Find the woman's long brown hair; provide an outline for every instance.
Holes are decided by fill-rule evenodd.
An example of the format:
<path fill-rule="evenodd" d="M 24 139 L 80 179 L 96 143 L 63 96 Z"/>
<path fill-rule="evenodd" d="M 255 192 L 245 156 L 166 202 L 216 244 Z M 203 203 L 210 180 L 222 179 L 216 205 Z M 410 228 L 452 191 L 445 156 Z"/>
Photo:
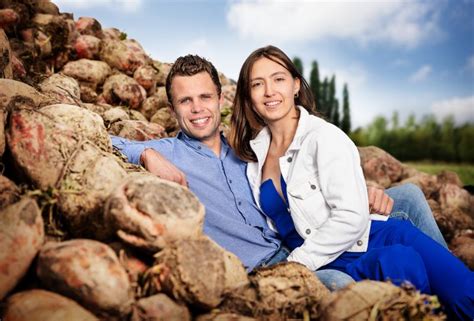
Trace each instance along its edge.
<path fill-rule="evenodd" d="M 257 161 L 256 156 L 250 146 L 250 140 L 254 139 L 260 130 L 265 126 L 265 122 L 253 109 L 250 92 L 250 74 L 253 66 L 256 61 L 264 57 L 274 62 L 279 64 L 289 71 L 293 78 L 299 79 L 301 83 L 297 97 L 295 97 L 295 104 L 302 106 L 314 115 L 316 107 L 314 99 L 310 87 L 291 60 L 283 51 L 276 47 L 272 46 L 267 46 L 258 49 L 251 53 L 242 66 L 237 84 L 236 93 L 233 104 L 233 113 L 231 119 L 231 130 L 229 136 L 229 142 L 238 157 L 245 161 Z"/>

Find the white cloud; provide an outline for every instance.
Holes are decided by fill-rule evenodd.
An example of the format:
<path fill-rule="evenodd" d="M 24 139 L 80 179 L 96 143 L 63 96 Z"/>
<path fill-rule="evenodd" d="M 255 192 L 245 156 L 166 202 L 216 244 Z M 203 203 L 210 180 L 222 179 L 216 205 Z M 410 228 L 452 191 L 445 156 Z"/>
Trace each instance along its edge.
<path fill-rule="evenodd" d="M 468 59 L 466 65 L 466 69 L 469 71 L 474 72 L 474 55 L 471 55 Z"/>
<path fill-rule="evenodd" d="M 104 7 L 112 9 L 118 9 L 122 11 L 129 12 L 134 12 L 139 10 L 143 4 L 143 0 L 54 0 L 54 2 L 59 8 L 62 12 L 62 7 L 66 7 L 73 9 L 88 9 L 93 8 Z"/>
<path fill-rule="evenodd" d="M 432 70 L 431 66 L 429 65 L 425 65 L 421 67 L 418 70 L 410 76 L 410 81 L 415 82 L 420 82 L 426 79 L 431 74 Z"/>
<path fill-rule="evenodd" d="M 453 115 L 456 123 L 461 124 L 468 122 L 473 123 L 474 121 L 474 96 L 470 96 L 468 97 L 456 97 L 434 103 L 431 108 L 433 112 L 440 121 L 448 115 Z"/>
<path fill-rule="evenodd" d="M 438 24 L 441 7 L 438 2 L 404 1 L 373 1 L 369 2 L 359 1 L 317 1 L 297 0 L 293 1 L 271 0 L 258 0 L 252 1 L 238 0 L 230 4 L 227 16 L 227 22 L 244 38 L 262 39 L 268 42 L 285 42 L 315 40 L 329 38 L 350 39 L 364 45 L 375 42 L 389 43 L 396 46 L 410 48 L 416 47 L 424 41 L 432 39 L 442 35 Z"/>

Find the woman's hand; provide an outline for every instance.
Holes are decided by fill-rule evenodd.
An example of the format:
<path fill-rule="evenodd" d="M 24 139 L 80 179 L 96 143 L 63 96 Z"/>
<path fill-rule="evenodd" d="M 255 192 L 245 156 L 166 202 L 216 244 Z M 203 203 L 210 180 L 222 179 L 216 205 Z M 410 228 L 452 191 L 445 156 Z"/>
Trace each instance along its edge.
<path fill-rule="evenodd" d="M 383 189 L 371 186 L 368 186 L 367 189 L 368 193 L 369 205 L 369 212 L 372 214 L 376 214 L 389 215 L 392 211 L 394 200 L 385 193 Z"/>

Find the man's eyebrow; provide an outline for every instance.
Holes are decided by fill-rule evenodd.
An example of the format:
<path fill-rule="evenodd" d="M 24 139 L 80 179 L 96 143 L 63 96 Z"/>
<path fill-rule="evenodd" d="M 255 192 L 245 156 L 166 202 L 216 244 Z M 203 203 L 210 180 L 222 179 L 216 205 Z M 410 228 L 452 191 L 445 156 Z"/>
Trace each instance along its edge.
<path fill-rule="evenodd" d="M 182 97 L 178 97 L 177 100 L 179 102 L 183 101 L 187 99 L 189 99 L 192 97 L 188 96 L 184 96 Z"/>

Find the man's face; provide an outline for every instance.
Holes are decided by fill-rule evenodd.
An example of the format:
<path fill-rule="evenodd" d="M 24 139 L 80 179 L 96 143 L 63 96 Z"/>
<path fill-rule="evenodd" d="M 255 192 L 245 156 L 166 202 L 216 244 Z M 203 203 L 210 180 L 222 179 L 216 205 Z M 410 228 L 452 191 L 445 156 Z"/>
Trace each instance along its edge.
<path fill-rule="evenodd" d="M 219 97 L 216 86 L 207 72 L 202 72 L 192 76 L 175 76 L 172 81 L 171 86 L 172 100 L 172 108 L 179 124 L 180 128 L 189 136 L 197 139 L 207 144 L 213 144 L 216 140 L 220 140 L 219 125 L 221 120 L 220 109 L 220 105 L 223 97 Z"/>

